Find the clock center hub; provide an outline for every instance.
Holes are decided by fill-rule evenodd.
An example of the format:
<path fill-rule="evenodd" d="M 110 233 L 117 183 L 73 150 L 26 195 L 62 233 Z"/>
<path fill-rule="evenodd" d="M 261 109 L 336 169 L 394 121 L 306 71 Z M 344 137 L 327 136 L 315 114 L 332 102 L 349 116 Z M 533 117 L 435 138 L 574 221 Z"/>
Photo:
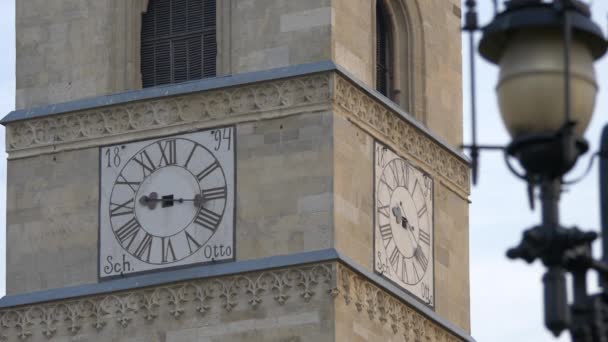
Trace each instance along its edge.
<path fill-rule="evenodd" d="M 136 196 L 138 200 L 135 209 L 135 214 L 139 222 L 149 234 L 161 237 L 168 237 L 176 234 L 188 226 L 194 218 L 199 209 L 193 205 L 193 199 L 202 192 L 198 182 L 191 172 L 179 166 L 167 166 L 157 170 L 146 178 L 142 183 Z"/>
<path fill-rule="evenodd" d="M 390 205 L 392 217 L 390 221 L 392 231 L 398 247 L 401 253 L 405 257 L 411 257 L 414 255 L 414 251 L 418 244 L 417 240 L 418 232 L 418 219 L 416 212 L 414 201 L 405 187 L 397 187 L 391 197 Z"/>

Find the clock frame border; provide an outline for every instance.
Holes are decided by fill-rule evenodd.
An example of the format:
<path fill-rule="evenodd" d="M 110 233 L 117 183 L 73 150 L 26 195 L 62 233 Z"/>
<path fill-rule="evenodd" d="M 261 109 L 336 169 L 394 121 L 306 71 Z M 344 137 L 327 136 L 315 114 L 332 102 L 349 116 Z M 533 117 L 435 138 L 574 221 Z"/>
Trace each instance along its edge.
<path fill-rule="evenodd" d="M 435 280 L 436 280 L 435 267 L 435 184 L 436 179 L 428 172 L 411 162 L 411 158 L 407 158 L 388 145 L 377 139 L 373 138 L 372 164 L 373 184 L 372 192 L 373 196 L 372 209 L 373 213 L 372 232 L 372 269 L 373 273 L 379 276 L 383 279 L 396 287 L 400 290 L 405 292 L 417 301 L 434 311 L 436 310 L 436 289 Z M 433 304 L 431 305 L 418 297 L 418 296 L 391 279 L 376 270 L 376 265 L 375 261 L 376 257 L 376 238 L 377 212 L 376 207 L 377 203 L 376 160 L 377 155 L 376 146 L 379 145 L 392 152 L 398 157 L 406 161 L 410 166 L 433 180 L 432 199 L 433 208 L 432 213 L 432 221 L 431 228 L 433 239 L 430 247 L 432 255 L 432 274 L 433 286 L 432 290 L 433 298 Z"/>
<path fill-rule="evenodd" d="M 163 135 L 156 135 L 152 137 L 144 137 L 117 143 L 99 145 L 97 149 L 99 153 L 98 176 L 97 180 L 98 196 L 97 214 L 98 218 L 97 227 L 97 267 L 96 276 L 99 283 L 149 274 L 170 271 L 174 271 L 196 267 L 235 262 L 237 258 L 236 224 L 237 218 L 237 172 L 238 168 L 237 149 L 237 124 L 230 124 L 228 125 L 221 125 L 201 128 Z M 215 261 L 209 261 L 197 262 L 184 265 L 167 266 L 167 267 L 127 273 L 128 274 L 119 274 L 101 277 L 101 207 L 101 200 L 102 190 L 101 185 L 102 179 L 101 174 L 103 166 L 101 161 L 103 157 L 102 150 L 107 147 L 122 145 L 150 140 L 159 140 L 165 138 L 180 136 L 186 134 L 191 134 L 225 128 L 231 128 L 233 133 L 232 142 L 233 165 L 234 169 L 233 176 L 233 211 L 232 258 Z"/>

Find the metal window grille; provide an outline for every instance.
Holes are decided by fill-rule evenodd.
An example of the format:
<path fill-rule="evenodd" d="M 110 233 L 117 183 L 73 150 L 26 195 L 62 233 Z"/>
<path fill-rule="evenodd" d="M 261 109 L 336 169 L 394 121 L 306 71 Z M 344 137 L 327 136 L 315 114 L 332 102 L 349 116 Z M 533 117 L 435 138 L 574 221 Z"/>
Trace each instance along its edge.
<path fill-rule="evenodd" d="M 216 76 L 217 43 L 216 38 L 216 0 L 150 0 L 147 12 L 143 15 L 141 35 L 141 70 L 143 87 L 148 87 Z"/>

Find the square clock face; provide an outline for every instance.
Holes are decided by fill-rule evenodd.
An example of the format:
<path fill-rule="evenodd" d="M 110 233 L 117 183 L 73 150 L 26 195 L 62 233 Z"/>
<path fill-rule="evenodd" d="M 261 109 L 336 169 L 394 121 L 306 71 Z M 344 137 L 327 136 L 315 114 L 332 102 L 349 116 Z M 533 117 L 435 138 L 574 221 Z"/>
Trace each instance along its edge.
<path fill-rule="evenodd" d="M 235 127 L 222 127 L 197 132 L 114 145 L 100 148 L 99 267 L 99 278 L 105 278 L 209 262 L 234 260 L 235 168 Z"/>
<path fill-rule="evenodd" d="M 404 289 L 429 306 L 434 308 L 434 255 L 433 244 L 434 240 L 433 217 L 433 179 L 427 174 L 413 166 L 407 159 L 401 157 L 385 146 L 376 141 L 374 163 L 375 174 L 374 225 L 374 268 L 377 273 Z"/>

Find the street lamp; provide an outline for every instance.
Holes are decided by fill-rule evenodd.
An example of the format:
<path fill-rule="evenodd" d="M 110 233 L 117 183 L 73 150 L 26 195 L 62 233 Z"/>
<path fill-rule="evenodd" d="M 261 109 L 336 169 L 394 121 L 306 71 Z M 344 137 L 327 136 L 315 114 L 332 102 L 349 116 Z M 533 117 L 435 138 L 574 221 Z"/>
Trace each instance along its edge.
<path fill-rule="evenodd" d="M 593 63 L 607 52 L 608 44 L 601 30 L 591 19 L 589 6 L 578 0 L 507 0 L 501 13 L 495 0 L 495 16 L 489 24 L 479 28 L 475 0 L 467 0 L 464 30 L 469 32 L 471 48 L 472 144 L 463 146 L 470 151 L 473 169 L 473 181 L 476 183 L 479 151 L 486 149 L 503 150 L 510 170 L 527 183 L 530 202 L 533 207 L 535 192 L 539 188 L 542 216 L 540 224 L 525 231 L 520 245 L 507 251 L 508 257 L 532 262 L 539 258 L 548 269 L 544 276 L 545 325 L 557 337 L 565 330 L 569 330 L 574 341 L 608 342 L 608 125 L 604 130 L 600 154 L 600 173 L 604 256 L 602 260 L 592 259 L 591 244 L 597 237 L 596 233 L 583 231 L 575 227 L 563 227 L 559 220 L 559 200 L 563 183 L 563 176 L 571 170 L 580 156 L 587 152 L 589 147 L 583 136 L 592 116 L 598 88 Z M 474 35 L 479 29 L 483 34 L 478 46 L 480 55 L 500 68 L 497 94 L 502 119 L 513 140 L 506 146 L 478 145 L 476 137 Z M 600 274 L 602 293 L 594 295 L 587 294 L 586 275 L 592 269 Z M 566 276 L 568 272 L 573 276 L 573 302 L 568 304 Z M 519 172 L 510 162 L 512 158 L 517 159 L 524 172 Z"/>

